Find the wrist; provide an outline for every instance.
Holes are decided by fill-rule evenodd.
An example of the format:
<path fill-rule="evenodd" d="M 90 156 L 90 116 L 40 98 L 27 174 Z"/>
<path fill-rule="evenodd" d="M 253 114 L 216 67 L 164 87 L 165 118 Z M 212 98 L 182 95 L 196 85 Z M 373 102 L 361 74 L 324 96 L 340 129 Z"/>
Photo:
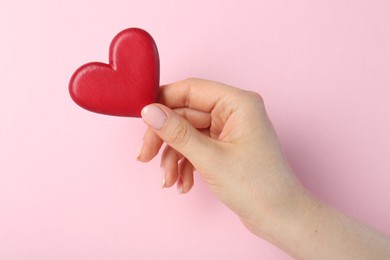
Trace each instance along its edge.
<path fill-rule="evenodd" d="M 318 199 L 311 195 L 308 191 L 302 187 L 290 193 L 290 196 L 278 207 L 274 209 L 262 223 L 259 223 L 256 235 L 268 241 L 293 256 L 303 248 L 305 248 L 306 244 L 309 244 L 318 227 L 318 217 L 325 208 L 325 207 Z"/>
<path fill-rule="evenodd" d="M 313 217 L 318 210 L 322 208 L 322 204 L 315 198 L 300 184 L 296 183 L 293 187 L 288 188 L 273 204 L 261 213 L 262 217 L 251 223 L 245 223 L 248 229 L 256 235 L 277 245 L 283 241 L 279 241 L 282 237 L 286 238 L 290 234 L 299 235 L 300 233 L 298 229 L 305 229 L 310 227 L 308 226 L 314 222 Z"/>

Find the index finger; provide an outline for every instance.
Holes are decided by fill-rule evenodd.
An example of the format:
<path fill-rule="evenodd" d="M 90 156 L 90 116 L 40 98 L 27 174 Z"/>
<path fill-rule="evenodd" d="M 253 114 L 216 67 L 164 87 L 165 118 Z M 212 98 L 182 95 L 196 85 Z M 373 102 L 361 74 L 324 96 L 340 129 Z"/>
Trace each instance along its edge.
<path fill-rule="evenodd" d="M 238 89 L 224 84 L 212 81 L 199 79 L 189 79 L 162 86 L 160 89 L 160 93 L 159 102 L 171 108 L 179 108 L 186 107 L 205 112 L 211 112 L 217 103 L 222 101 L 233 92 L 237 91 Z"/>

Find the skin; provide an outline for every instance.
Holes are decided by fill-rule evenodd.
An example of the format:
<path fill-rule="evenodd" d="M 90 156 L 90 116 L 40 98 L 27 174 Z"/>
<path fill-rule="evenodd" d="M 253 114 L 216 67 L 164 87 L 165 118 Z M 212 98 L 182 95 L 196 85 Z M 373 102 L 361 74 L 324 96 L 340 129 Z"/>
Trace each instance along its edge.
<path fill-rule="evenodd" d="M 162 187 L 171 187 L 176 183 L 179 193 L 187 193 L 193 185 L 193 174 L 196 169 L 204 179 L 213 193 L 228 207 L 239 216 L 245 227 L 254 234 L 269 241 L 294 257 L 301 259 L 390 259 L 390 239 L 383 234 L 323 204 L 310 194 L 298 181 L 283 154 L 271 122 L 267 115 L 263 100 L 259 94 L 243 90 L 215 82 L 198 79 L 188 79 L 161 87 L 159 103 L 150 105 L 143 109 L 142 117 L 149 126 L 145 133 L 142 146 L 137 157 L 138 161 L 147 162 L 156 156 L 165 141 L 166 145 L 161 157 L 161 166 L 164 171 Z"/>

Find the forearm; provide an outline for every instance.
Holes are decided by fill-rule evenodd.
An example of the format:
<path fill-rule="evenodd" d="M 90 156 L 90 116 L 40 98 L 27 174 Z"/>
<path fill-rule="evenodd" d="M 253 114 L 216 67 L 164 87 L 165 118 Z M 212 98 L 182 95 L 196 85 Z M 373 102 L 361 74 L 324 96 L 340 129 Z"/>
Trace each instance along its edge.
<path fill-rule="evenodd" d="M 258 234 L 298 259 L 390 259 L 390 239 L 383 234 L 319 202 L 308 195 L 303 195 L 293 201 L 290 206 L 275 213 L 271 219 L 268 219 L 266 223 L 262 223 L 262 232 Z"/>

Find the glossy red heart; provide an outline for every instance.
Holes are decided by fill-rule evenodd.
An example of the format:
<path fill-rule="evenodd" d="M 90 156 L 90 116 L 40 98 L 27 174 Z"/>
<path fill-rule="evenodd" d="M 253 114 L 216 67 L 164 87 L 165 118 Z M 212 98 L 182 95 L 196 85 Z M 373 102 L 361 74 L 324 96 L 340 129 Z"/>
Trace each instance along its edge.
<path fill-rule="evenodd" d="M 146 105 L 157 101 L 159 88 L 159 58 L 157 48 L 153 39 L 146 31 L 136 28 L 130 28 L 119 33 L 112 41 L 110 47 L 109 60 L 109 64 L 94 62 L 86 64 L 77 69 L 71 78 L 69 86 L 69 91 L 72 98 L 77 104 L 86 109 L 95 112 L 103 114 L 119 116 L 140 117 L 141 110 Z"/>

